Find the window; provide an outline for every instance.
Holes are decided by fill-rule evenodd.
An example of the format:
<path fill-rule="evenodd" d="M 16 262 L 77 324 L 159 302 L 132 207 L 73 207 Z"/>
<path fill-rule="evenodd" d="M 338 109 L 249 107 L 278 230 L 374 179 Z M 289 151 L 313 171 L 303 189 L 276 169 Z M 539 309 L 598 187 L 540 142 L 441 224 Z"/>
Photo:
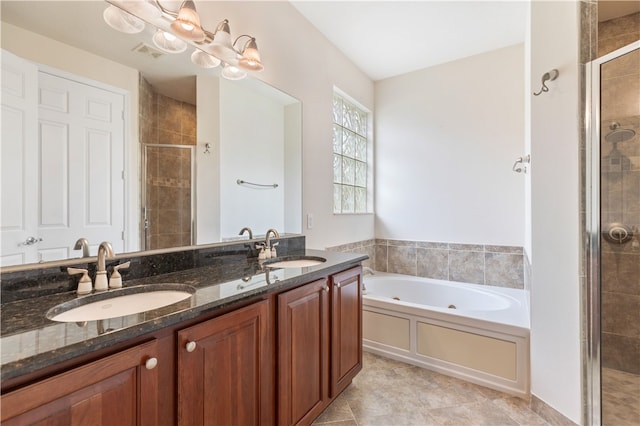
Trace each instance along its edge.
<path fill-rule="evenodd" d="M 333 155 L 334 213 L 340 214 L 351 213 L 368 213 L 372 211 L 370 175 L 370 133 L 369 112 L 347 99 L 344 95 L 334 92 L 333 103 Z"/>

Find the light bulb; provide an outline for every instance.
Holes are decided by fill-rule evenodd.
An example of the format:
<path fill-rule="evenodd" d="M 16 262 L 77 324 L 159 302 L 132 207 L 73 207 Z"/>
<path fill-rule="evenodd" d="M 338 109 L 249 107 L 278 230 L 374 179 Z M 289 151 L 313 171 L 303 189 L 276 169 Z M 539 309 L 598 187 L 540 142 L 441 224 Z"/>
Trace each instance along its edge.
<path fill-rule="evenodd" d="M 245 78 L 247 75 L 247 73 L 234 65 L 226 64 L 221 74 L 225 78 L 229 80 L 239 80 Z"/>
<path fill-rule="evenodd" d="M 158 29 L 152 38 L 153 44 L 161 50 L 168 53 L 180 53 L 185 51 L 187 47 L 187 43 L 172 34 L 159 29 Z"/>

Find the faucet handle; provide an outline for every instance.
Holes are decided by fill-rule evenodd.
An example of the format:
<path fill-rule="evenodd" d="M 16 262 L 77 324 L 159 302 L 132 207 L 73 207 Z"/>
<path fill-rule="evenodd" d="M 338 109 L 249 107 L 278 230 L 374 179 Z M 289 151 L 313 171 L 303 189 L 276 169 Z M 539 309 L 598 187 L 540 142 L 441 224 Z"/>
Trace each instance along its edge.
<path fill-rule="evenodd" d="M 118 265 L 113 266 L 113 272 L 111 275 L 109 282 L 109 289 L 122 288 L 122 278 L 119 272 L 120 269 L 126 269 L 130 267 L 131 261 L 126 262 Z"/>
<path fill-rule="evenodd" d="M 67 271 L 69 275 L 83 274 L 79 281 L 77 289 L 77 294 L 82 295 L 91 293 L 93 289 L 92 286 L 92 282 L 88 275 L 88 270 L 79 268 L 68 267 Z"/>

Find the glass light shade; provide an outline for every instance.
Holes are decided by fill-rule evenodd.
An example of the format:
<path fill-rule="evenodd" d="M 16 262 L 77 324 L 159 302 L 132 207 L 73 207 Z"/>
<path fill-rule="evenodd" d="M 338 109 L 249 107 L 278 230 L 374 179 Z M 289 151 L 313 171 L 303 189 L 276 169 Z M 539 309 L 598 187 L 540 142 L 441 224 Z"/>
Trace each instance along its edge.
<path fill-rule="evenodd" d="M 262 71 L 264 67 L 261 62 L 259 53 L 257 49 L 257 45 L 254 38 L 251 38 L 249 42 L 246 44 L 244 49 L 242 53 L 242 57 L 239 61 L 239 66 L 245 69 L 255 71 Z"/>
<path fill-rule="evenodd" d="M 216 30 L 213 42 L 209 45 L 209 49 L 216 57 L 220 58 L 225 62 L 229 62 L 236 63 L 238 59 L 238 55 L 234 48 L 233 49 L 228 21 L 225 20 L 219 24 Z"/>
<path fill-rule="evenodd" d="M 226 64 L 221 74 L 225 78 L 229 80 L 239 80 L 245 78 L 247 75 L 247 73 L 238 67 L 230 64 Z"/>
<path fill-rule="evenodd" d="M 132 14 L 143 19 L 151 20 L 159 18 L 162 14 L 159 8 L 154 4 L 147 0 L 126 0 L 120 2 L 124 8 Z"/>
<path fill-rule="evenodd" d="M 220 59 L 219 59 L 200 50 L 196 49 L 191 55 L 191 59 L 193 63 L 201 67 L 206 68 L 214 68 L 220 65 L 221 63 Z"/>
<path fill-rule="evenodd" d="M 145 26 L 144 22 L 136 17 L 113 5 L 109 5 L 103 12 L 103 18 L 109 26 L 121 32 L 131 34 L 143 32 Z"/>
<path fill-rule="evenodd" d="M 178 38 L 174 35 L 165 31 L 158 29 L 154 35 L 152 39 L 156 47 L 165 52 L 170 53 L 180 53 L 185 51 L 187 47 L 187 43 Z"/>
<path fill-rule="evenodd" d="M 200 25 L 200 19 L 198 14 L 195 9 L 195 5 L 192 0 L 188 0 L 183 3 L 176 19 L 172 22 L 170 26 L 173 32 L 179 36 L 185 39 L 198 42 L 201 42 L 205 40 L 205 34 Z"/>

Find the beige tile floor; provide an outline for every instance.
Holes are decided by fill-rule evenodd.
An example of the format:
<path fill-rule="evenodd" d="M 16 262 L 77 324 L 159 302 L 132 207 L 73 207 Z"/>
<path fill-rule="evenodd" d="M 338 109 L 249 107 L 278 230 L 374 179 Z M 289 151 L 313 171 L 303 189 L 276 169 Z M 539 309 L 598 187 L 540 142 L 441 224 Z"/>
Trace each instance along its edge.
<path fill-rule="evenodd" d="M 444 375 L 365 352 L 363 358 L 363 369 L 348 388 L 324 411 L 314 424 L 319 425 L 344 426 L 379 425 L 399 426 L 404 425 L 489 425 L 493 426 L 510 425 L 549 425 L 542 418 L 528 408 L 528 401 Z"/>
<path fill-rule="evenodd" d="M 640 425 L 640 375 L 636 375 L 612 369 L 603 368 L 602 373 L 602 422 L 603 426 L 635 426 Z"/>

